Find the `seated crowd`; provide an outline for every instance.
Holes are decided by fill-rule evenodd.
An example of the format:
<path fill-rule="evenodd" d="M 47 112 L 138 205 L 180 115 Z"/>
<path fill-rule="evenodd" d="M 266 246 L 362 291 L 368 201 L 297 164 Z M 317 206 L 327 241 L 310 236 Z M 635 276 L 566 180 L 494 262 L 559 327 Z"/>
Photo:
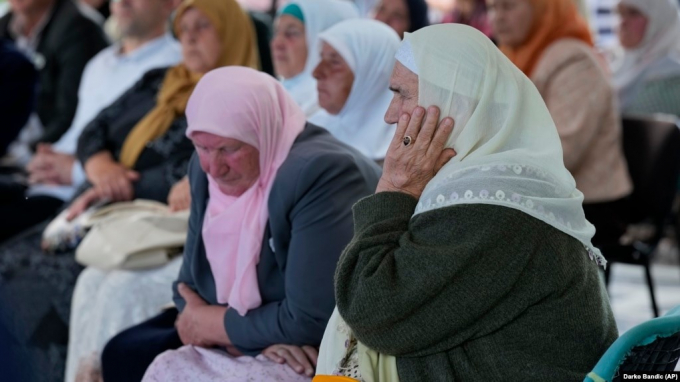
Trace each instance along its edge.
<path fill-rule="evenodd" d="M 144 381 L 309 381 L 315 376 L 345 376 L 357 381 L 581 381 L 619 335 L 602 277 L 607 255 L 599 249 L 619 241 L 628 226 L 632 183 L 623 149 L 623 116 L 665 114 L 680 118 L 680 7 L 676 0 L 619 0 L 619 44 L 613 51 L 598 51 L 592 31 L 575 0 L 457 0 L 455 9 L 433 24 L 426 0 L 381 0 L 367 9 L 368 2 L 344 0 L 293 0 L 275 4 L 273 16 L 249 10 L 235 0 L 114 0 L 109 3 L 68 0 L 10 0 L 11 10 L 0 19 L 0 106 L 4 122 L 0 131 L 0 341 L 12 344 L 12 380 L 85 382 Z M 157 231 L 180 231 L 182 246 L 173 254 L 151 230 L 140 234 L 149 244 L 145 259 L 163 249 L 160 262 L 110 266 L 85 261 L 81 252 L 88 241 L 117 218 L 134 225 L 152 209 L 176 225 L 155 220 Z M 93 249 L 130 256 L 126 236 Z"/>

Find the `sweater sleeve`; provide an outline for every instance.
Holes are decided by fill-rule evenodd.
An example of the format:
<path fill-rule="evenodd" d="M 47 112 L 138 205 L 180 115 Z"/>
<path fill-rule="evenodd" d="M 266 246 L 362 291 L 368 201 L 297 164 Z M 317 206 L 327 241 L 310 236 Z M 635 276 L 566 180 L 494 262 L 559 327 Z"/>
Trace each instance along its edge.
<path fill-rule="evenodd" d="M 103 110 L 90 122 L 86 126 L 83 130 L 78 140 L 76 156 L 84 168 L 90 157 L 104 150 L 111 152 L 113 148 L 108 140 L 108 135 L 109 125 L 116 115 L 115 113 L 118 109 L 115 108 L 116 104 L 120 104 L 124 101 L 121 97 L 111 105 Z"/>
<path fill-rule="evenodd" d="M 297 200 L 288 215 L 292 229 L 284 276 L 285 299 L 265 304 L 241 317 L 234 309 L 228 310 L 225 316 L 225 328 L 233 344 L 245 354 L 256 354 L 272 344 L 319 345 L 329 318 L 334 308 L 333 277 L 336 265 L 342 251 L 352 236 L 352 219 L 350 206 L 369 192 L 369 188 L 353 161 L 348 158 L 344 159 L 336 156 L 326 157 L 322 164 L 317 160 L 306 162 L 294 186 Z M 277 195 L 273 190 L 272 195 L 276 200 L 285 199 L 285 195 Z M 270 220 L 275 219 L 274 214 L 270 209 Z M 281 201 L 276 205 L 284 205 L 286 201 Z"/>
<path fill-rule="evenodd" d="M 600 130 L 603 103 L 612 100 L 606 93 L 608 85 L 603 79 L 602 72 L 597 63 L 584 53 L 569 58 L 568 62 L 564 62 L 552 72 L 551 76 L 543 93 L 544 100 L 555 123 L 562 143 L 565 167 L 573 172 L 580 166 L 584 154 L 593 140 Z"/>
<path fill-rule="evenodd" d="M 170 142 L 164 143 L 169 146 L 165 149 L 168 153 L 166 160 L 156 166 L 139 171 L 140 175 L 139 180 L 133 183 L 134 188 L 135 198 L 147 199 L 154 200 L 165 203 L 168 197 L 172 186 L 186 175 L 189 161 L 194 151 L 194 147 L 191 141 L 185 137 L 186 125 L 186 120 L 183 116 L 175 120 L 166 134 L 175 137 L 180 136 L 179 140 L 175 139 Z"/>
<path fill-rule="evenodd" d="M 511 307 L 500 307 L 500 302 L 510 295 L 531 259 L 532 240 L 540 240 L 534 233 L 540 229 L 531 217 L 522 222 L 523 213 L 508 208 L 485 205 L 452 206 L 420 214 L 412 218 L 417 201 L 408 195 L 399 193 L 380 193 L 362 200 L 354 206 L 355 236 L 341 257 L 336 274 L 336 298 L 339 312 L 359 340 L 370 348 L 385 354 L 403 357 L 418 357 L 443 352 L 468 340 L 498 329 L 507 322 L 505 317 L 518 314 L 534 302 L 513 303 Z"/>
<path fill-rule="evenodd" d="M 191 153 L 178 153 L 178 158 L 174 158 L 160 165 L 149 168 L 139 172 L 140 175 L 139 180 L 133 183 L 135 198 L 153 200 L 166 204 L 172 186 L 180 180 L 186 173 L 187 166 Z"/>

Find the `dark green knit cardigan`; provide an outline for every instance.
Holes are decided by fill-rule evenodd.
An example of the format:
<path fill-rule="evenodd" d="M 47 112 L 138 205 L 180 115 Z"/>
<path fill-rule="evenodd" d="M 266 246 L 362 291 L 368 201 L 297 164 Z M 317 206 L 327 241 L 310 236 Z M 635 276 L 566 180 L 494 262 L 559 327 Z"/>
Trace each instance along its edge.
<path fill-rule="evenodd" d="M 581 381 L 617 336 L 617 329 L 598 267 L 580 242 L 545 223 L 514 209 L 482 204 L 453 206 L 423 213 L 411 218 L 417 203 L 416 199 L 402 193 L 379 193 L 358 202 L 353 208 L 355 229 L 354 237 L 341 257 L 336 274 L 336 296 L 339 312 L 359 340 L 371 349 L 397 357 L 397 366 L 401 382 L 431 381 Z"/>

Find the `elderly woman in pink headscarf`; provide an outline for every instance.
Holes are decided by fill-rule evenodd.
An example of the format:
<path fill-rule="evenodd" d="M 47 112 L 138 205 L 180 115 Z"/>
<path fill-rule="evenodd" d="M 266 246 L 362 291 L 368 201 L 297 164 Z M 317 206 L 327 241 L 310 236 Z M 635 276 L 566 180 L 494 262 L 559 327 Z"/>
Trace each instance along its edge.
<path fill-rule="evenodd" d="M 351 205 L 375 191 L 380 171 L 372 162 L 357 151 L 339 142 L 323 129 L 307 123 L 303 112 L 275 79 L 248 68 L 226 67 L 209 72 L 200 80 L 187 105 L 188 135 L 197 149 L 189 167 L 191 190 L 191 214 L 183 264 L 174 289 L 175 308 L 120 334 L 110 341 L 102 355 L 103 378 L 108 382 L 149 380 L 196 381 L 261 381 L 308 381 L 313 373 L 313 366 L 294 362 L 294 352 L 305 349 L 307 359 L 315 363 L 315 353 L 334 306 L 333 273 L 341 252 L 353 235 Z M 269 357 L 262 354 L 269 347 Z"/>

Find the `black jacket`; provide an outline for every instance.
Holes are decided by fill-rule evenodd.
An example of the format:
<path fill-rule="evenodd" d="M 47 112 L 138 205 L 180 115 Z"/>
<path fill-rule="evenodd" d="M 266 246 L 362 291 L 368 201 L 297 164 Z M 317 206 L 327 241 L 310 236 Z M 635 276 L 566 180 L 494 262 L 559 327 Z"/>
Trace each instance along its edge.
<path fill-rule="evenodd" d="M 4 155 L 9 144 L 13 142 L 27 121 L 33 108 L 36 89 L 37 74 L 34 67 L 28 59 L 16 49 L 10 41 L 0 39 L 0 114 L 4 120 L 0 125 L 0 157 Z"/>
<path fill-rule="evenodd" d="M 108 45 L 104 32 L 96 23 L 82 14 L 71 0 L 56 0 L 50 18 L 43 30 L 36 51 L 43 58 L 34 62 L 39 72 L 39 86 L 36 111 L 45 129 L 41 142 L 55 142 L 69 129 L 78 104 L 78 90 L 83 70 L 88 61 L 97 53 Z M 12 11 L 0 19 L 0 38 L 13 39 L 8 29 L 13 16 Z"/>
<path fill-rule="evenodd" d="M 150 70 L 140 80 L 109 106 L 105 108 L 85 127 L 78 141 L 77 157 L 84 166 L 90 157 L 102 151 L 108 151 L 118 161 L 124 143 L 128 135 L 140 120 L 156 106 L 156 100 L 168 68 Z M 185 135 L 187 124 L 185 115 L 179 115 L 163 135 L 148 143 L 139 156 L 133 169 L 140 173 L 140 179 L 133 183 L 135 198 L 148 199 L 165 202 L 172 185 L 186 175 L 188 162 L 195 148 Z"/>

